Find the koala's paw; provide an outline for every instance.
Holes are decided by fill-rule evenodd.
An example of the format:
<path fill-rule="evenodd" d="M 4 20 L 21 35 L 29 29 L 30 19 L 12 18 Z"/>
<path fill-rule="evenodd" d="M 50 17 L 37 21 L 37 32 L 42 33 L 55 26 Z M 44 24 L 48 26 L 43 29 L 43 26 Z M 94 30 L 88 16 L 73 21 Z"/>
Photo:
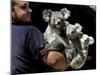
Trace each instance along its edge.
<path fill-rule="evenodd" d="M 82 66 L 82 59 L 80 55 L 78 55 L 74 58 L 73 58 L 70 64 L 72 68 L 77 69 L 81 68 Z"/>

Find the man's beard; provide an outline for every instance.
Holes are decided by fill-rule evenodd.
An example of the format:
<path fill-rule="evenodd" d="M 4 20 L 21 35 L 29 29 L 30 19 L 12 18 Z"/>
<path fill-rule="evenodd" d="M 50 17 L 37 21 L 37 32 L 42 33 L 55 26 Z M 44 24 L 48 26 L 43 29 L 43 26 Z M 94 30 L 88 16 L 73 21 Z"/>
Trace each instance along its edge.
<path fill-rule="evenodd" d="M 19 18 L 16 13 L 13 19 L 12 17 L 12 21 L 14 24 L 18 24 L 19 26 L 19 24 L 23 25 L 27 25 L 32 23 L 31 14 L 26 15 L 22 15 L 26 17 L 25 18 L 23 17 L 24 18 Z"/>

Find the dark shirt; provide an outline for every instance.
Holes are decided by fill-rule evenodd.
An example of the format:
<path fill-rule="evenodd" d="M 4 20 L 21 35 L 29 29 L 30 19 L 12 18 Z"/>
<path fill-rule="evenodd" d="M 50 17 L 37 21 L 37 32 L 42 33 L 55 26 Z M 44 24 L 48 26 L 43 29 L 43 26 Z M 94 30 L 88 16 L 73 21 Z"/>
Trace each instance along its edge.
<path fill-rule="evenodd" d="M 13 25 L 12 28 L 12 39 L 11 37 L 12 43 L 12 45 L 11 49 L 12 47 L 11 56 L 11 68 L 12 74 L 18 74 L 33 73 L 38 73 L 50 71 L 52 71 L 54 70 L 50 67 L 44 64 L 41 60 L 40 52 L 43 48 L 44 47 L 43 34 L 36 28 L 32 26 L 17 26 Z"/>

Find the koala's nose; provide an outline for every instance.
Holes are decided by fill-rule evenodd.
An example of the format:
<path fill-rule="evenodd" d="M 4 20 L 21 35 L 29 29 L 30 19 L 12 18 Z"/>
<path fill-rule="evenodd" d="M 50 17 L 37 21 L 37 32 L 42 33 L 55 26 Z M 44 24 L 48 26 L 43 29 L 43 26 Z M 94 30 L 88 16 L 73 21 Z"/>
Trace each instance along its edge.
<path fill-rule="evenodd" d="M 59 19 L 58 18 L 55 22 L 56 25 L 60 25 L 61 24 L 61 20 Z"/>
<path fill-rule="evenodd" d="M 72 31 L 71 34 L 74 34 L 75 31 Z"/>
<path fill-rule="evenodd" d="M 58 25 L 61 25 L 61 21 L 60 22 L 59 20 Z"/>

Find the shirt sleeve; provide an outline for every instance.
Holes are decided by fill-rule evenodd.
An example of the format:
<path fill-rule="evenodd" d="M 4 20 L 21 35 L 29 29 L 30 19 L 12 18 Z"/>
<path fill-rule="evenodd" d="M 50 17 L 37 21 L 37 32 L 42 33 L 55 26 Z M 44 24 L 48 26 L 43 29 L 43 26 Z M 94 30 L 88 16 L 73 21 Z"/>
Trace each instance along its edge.
<path fill-rule="evenodd" d="M 28 45 L 29 43 L 29 49 L 31 52 L 34 59 L 38 60 L 40 55 L 40 51 L 44 48 L 44 39 L 43 35 L 37 28 L 33 27 L 32 27 L 29 32 L 29 36 L 30 36 L 28 40 L 29 41 Z"/>

